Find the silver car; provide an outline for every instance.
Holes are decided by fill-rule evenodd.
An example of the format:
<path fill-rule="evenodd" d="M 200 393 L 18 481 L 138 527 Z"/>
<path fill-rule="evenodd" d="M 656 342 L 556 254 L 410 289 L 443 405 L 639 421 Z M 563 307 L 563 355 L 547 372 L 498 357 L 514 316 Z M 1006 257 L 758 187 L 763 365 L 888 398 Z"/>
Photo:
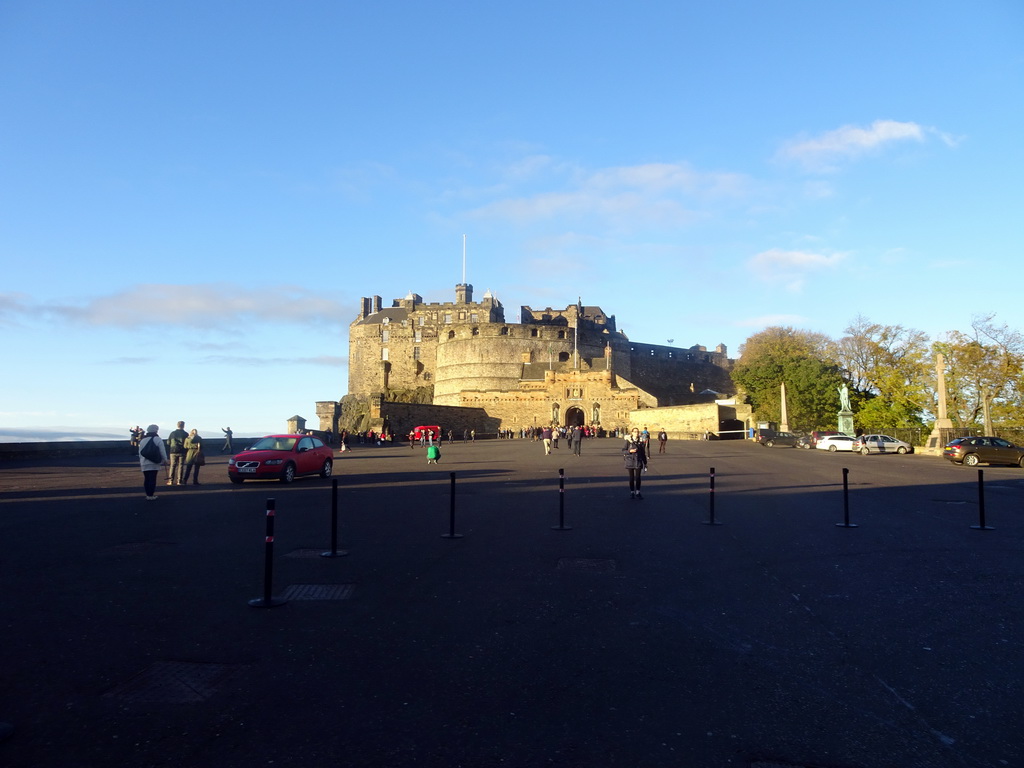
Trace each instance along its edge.
<path fill-rule="evenodd" d="M 903 455 L 909 453 L 913 453 L 914 449 L 912 445 L 887 435 L 875 434 L 871 435 L 863 435 L 857 438 L 853 446 L 853 450 L 863 455 L 871 453 L 891 453 Z"/>

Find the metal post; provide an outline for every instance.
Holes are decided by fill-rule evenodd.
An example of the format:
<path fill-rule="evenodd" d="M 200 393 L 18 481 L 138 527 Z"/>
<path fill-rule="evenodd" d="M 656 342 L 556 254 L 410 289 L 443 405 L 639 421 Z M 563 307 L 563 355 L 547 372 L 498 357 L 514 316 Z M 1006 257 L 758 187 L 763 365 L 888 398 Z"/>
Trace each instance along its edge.
<path fill-rule="evenodd" d="M 850 524 L 849 517 L 848 478 L 849 469 L 844 467 L 842 471 L 843 473 L 843 492 L 844 514 L 844 523 L 836 523 L 836 527 L 844 527 L 849 528 L 858 527 L 858 524 Z"/>
<path fill-rule="evenodd" d="M 571 527 L 565 525 L 564 514 L 564 468 L 559 468 L 559 526 L 550 526 L 554 530 L 571 530 Z"/>
<path fill-rule="evenodd" d="M 267 507 L 266 512 L 265 560 L 264 577 L 264 597 L 250 600 L 249 605 L 253 607 L 274 607 L 285 604 L 287 600 L 272 597 L 273 563 L 275 509 L 276 505 L 275 499 L 269 497 L 266 503 Z"/>
<path fill-rule="evenodd" d="M 337 546 L 338 538 L 338 479 L 332 479 L 332 504 L 331 527 L 331 551 L 321 553 L 321 556 L 330 558 L 344 556 L 349 552 L 345 550 L 338 550 Z"/>
<path fill-rule="evenodd" d="M 715 521 L 715 469 L 713 466 L 710 470 L 710 489 L 709 504 L 710 518 L 708 521 L 704 521 L 702 524 L 714 526 L 723 524 Z"/>
<path fill-rule="evenodd" d="M 969 526 L 973 529 L 980 530 L 994 530 L 994 528 L 986 525 L 985 516 L 984 486 L 983 481 L 983 470 L 979 469 L 978 474 L 979 523 L 979 525 L 975 525 Z"/>
<path fill-rule="evenodd" d="M 452 539 L 462 538 L 462 535 L 455 533 L 455 496 L 456 476 L 456 472 L 450 472 L 450 529 L 448 534 L 442 534 L 442 537 Z"/>

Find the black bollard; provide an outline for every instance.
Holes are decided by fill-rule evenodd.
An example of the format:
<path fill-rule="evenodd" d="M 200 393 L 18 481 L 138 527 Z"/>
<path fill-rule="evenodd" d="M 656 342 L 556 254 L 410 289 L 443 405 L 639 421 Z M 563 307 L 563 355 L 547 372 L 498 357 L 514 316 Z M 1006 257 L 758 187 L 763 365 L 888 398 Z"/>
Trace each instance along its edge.
<path fill-rule="evenodd" d="M 559 468 L 559 526 L 550 526 L 554 530 L 571 530 L 571 526 L 565 526 L 564 507 L 564 468 Z"/>
<path fill-rule="evenodd" d="M 708 521 L 704 521 L 702 524 L 714 526 L 723 524 L 715 521 L 715 469 L 713 466 L 710 470 L 710 486 L 709 507 L 710 517 Z"/>
<path fill-rule="evenodd" d="M 971 528 L 977 530 L 994 530 L 994 528 L 986 525 L 985 516 L 984 486 L 983 483 L 983 470 L 979 469 L 978 473 L 979 525 L 972 525 Z"/>
<path fill-rule="evenodd" d="M 264 597 L 250 600 L 249 606 L 268 608 L 285 604 L 287 600 L 272 597 L 273 563 L 274 535 L 275 499 L 267 498 L 266 521 L 265 554 L 264 585 Z"/>
<path fill-rule="evenodd" d="M 343 550 L 338 550 L 337 546 L 338 536 L 338 479 L 332 479 L 332 505 L 331 528 L 331 551 L 321 553 L 322 557 L 334 558 L 347 555 L 349 551 Z"/>
<path fill-rule="evenodd" d="M 849 517 L 848 478 L 849 468 L 843 468 L 843 492 L 844 514 L 844 523 L 835 523 L 837 527 L 853 528 L 859 526 L 856 524 L 850 524 Z"/>
<path fill-rule="evenodd" d="M 450 472 L 450 529 L 448 534 L 441 534 L 443 538 L 455 539 L 462 538 L 462 534 L 455 533 L 455 496 L 456 476 L 456 472 Z"/>

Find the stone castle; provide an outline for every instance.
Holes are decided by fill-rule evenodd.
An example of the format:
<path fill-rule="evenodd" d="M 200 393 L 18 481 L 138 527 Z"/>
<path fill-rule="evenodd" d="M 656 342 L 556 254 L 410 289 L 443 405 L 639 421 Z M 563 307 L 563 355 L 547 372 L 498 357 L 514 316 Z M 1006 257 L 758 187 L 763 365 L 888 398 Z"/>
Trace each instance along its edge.
<path fill-rule="evenodd" d="M 479 302 L 473 300 L 473 285 L 458 284 L 453 302 L 427 303 L 414 292 L 384 308 L 381 297 L 363 298 L 358 316 L 349 327 L 349 393 L 340 401 L 317 402 L 320 430 L 389 430 L 401 435 L 417 424 L 439 424 L 446 430 L 474 429 L 480 434 L 548 425 L 590 425 L 606 430 L 629 427 L 637 410 L 714 404 L 715 400 L 736 391 L 729 374 L 733 363 L 723 344 L 711 351 L 700 345 L 688 348 L 636 343 L 616 328 L 615 316 L 579 301 L 562 309 L 521 307 L 519 322 L 507 322 L 503 304 L 488 291 Z M 704 408 L 703 427 L 712 431 L 744 414 L 711 412 Z"/>

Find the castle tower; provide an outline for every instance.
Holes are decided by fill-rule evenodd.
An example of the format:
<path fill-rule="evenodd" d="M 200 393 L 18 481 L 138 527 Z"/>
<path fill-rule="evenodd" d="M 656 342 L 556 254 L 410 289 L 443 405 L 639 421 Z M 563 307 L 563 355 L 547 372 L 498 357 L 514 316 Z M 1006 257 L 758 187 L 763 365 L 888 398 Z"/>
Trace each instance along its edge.
<path fill-rule="evenodd" d="M 461 283 L 456 285 L 456 304 L 461 305 L 472 303 L 472 298 L 473 286 L 470 284 Z"/>

